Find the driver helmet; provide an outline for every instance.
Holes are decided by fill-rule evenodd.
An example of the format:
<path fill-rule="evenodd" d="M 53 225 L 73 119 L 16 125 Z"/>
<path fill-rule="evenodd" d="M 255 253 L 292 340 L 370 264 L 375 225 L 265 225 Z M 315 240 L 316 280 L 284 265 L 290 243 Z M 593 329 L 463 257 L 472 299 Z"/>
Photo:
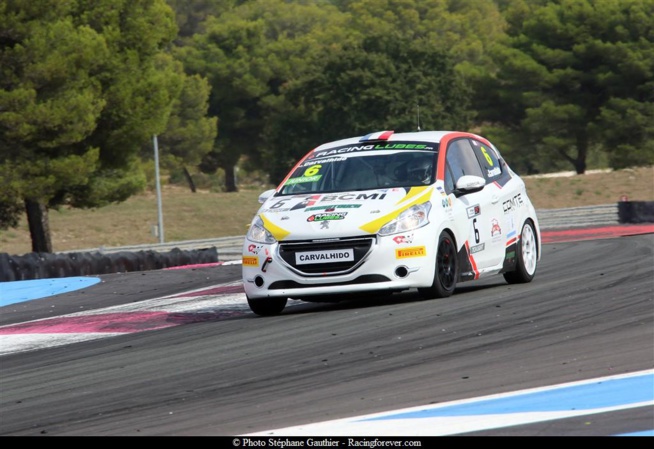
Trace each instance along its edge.
<path fill-rule="evenodd" d="M 407 178 L 409 181 L 418 182 L 424 184 L 430 184 L 432 179 L 432 173 L 433 169 L 431 159 L 431 157 L 427 156 L 421 156 L 423 157 L 416 158 L 409 162 L 407 168 Z"/>

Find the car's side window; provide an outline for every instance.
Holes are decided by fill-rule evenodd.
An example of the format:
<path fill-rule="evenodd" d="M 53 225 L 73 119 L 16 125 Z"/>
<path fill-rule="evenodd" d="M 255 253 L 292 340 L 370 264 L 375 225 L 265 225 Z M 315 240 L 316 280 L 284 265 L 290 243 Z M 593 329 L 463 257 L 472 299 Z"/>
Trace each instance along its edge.
<path fill-rule="evenodd" d="M 452 172 L 448 163 L 445 168 L 445 180 L 444 178 L 445 190 L 448 195 L 449 194 L 453 192 L 455 187 Z"/>
<path fill-rule="evenodd" d="M 472 175 L 484 178 L 484 175 L 480 166 L 474 150 L 468 139 L 459 139 L 450 143 L 447 148 L 446 160 L 447 164 L 445 179 L 446 192 L 449 193 L 453 190 L 457 180 L 462 176 L 467 175 Z"/>
<path fill-rule="evenodd" d="M 498 178 L 502 175 L 502 170 L 501 165 L 494 150 L 481 142 L 471 139 L 471 143 L 478 160 L 481 165 L 484 176 L 487 181 L 492 181 Z"/>

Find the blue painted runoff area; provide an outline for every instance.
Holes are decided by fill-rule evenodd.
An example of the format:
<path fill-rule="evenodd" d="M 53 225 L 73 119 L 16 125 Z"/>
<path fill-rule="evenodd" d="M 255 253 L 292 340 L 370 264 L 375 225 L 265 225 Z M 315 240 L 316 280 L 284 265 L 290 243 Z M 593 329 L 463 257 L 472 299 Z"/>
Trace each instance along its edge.
<path fill-rule="evenodd" d="M 0 282 L 0 307 L 22 302 L 49 297 L 55 295 L 79 290 L 99 283 L 101 279 L 97 277 L 68 277 L 68 278 L 44 279 L 6 282 Z"/>
<path fill-rule="evenodd" d="M 591 410 L 650 402 L 654 401 L 654 374 L 648 373 L 642 375 L 625 378 L 607 379 L 591 383 L 567 386 L 543 391 L 527 392 L 513 396 L 476 401 L 472 403 L 456 404 L 448 406 L 438 406 L 416 411 L 388 414 L 382 417 L 372 418 L 365 420 L 386 420 L 459 416 L 491 414 L 506 414 L 536 412 L 553 412 L 571 410 Z"/>

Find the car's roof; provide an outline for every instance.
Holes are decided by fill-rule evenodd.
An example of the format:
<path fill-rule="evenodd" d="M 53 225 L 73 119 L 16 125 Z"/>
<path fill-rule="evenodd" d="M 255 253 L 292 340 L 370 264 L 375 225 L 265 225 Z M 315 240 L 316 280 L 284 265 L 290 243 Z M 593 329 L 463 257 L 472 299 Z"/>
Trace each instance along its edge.
<path fill-rule="evenodd" d="M 415 141 L 439 143 L 446 136 L 453 133 L 460 133 L 472 136 L 476 135 L 467 132 L 443 130 L 439 131 L 423 131 L 394 133 L 394 131 L 382 131 L 371 133 L 366 135 L 343 139 L 322 144 L 314 149 L 313 152 L 344 145 L 349 145 L 362 144 L 366 142 L 380 141 Z"/>

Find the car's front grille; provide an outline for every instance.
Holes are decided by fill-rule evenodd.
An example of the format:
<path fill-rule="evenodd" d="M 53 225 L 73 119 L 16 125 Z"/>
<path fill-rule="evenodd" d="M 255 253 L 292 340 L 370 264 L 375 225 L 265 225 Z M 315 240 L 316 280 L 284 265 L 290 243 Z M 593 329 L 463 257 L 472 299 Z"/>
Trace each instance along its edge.
<path fill-rule="evenodd" d="M 347 238 L 324 240 L 282 242 L 279 246 L 279 255 L 287 265 L 300 274 L 311 276 L 344 274 L 352 271 L 359 266 L 370 251 L 375 241 L 375 237 L 355 237 L 353 238 Z M 346 250 L 353 250 L 353 260 L 333 262 L 322 262 L 298 264 L 296 256 L 299 253 L 336 252 Z"/>
<path fill-rule="evenodd" d="M 344 282 L 311 284 L 295 282 L 288 280 L 276 281 L 270 284 L 269 289 L 270 290 L 288 289 L 286 290 L 317 287 L 332 287 L 337 286 L 358 285 L 372 283 L 390 282 L 392 280 L 383 275 L 377 275 L 371 274 L 361 276 L 353 280 Z"/>

